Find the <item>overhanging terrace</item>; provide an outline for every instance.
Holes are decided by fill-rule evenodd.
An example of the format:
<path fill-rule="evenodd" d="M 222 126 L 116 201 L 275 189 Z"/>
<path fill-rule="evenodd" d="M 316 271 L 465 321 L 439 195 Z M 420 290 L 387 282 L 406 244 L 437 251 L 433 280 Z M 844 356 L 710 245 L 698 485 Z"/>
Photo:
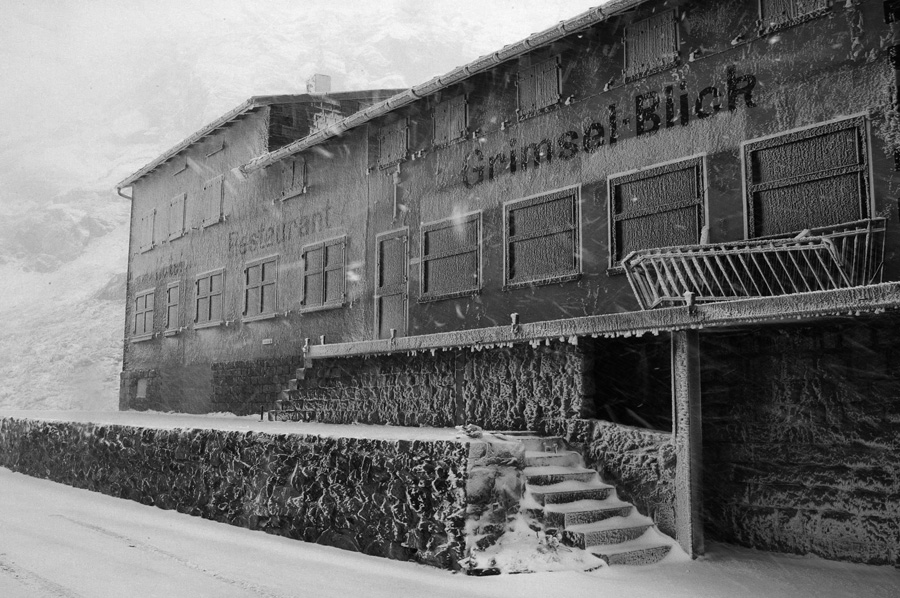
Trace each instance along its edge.
<path fill-rule="evenodd" d="M 306 353 L 311 358 L 349 357 L 356 355 L 440 350 L 455 347 L 469 347 L 476 350 L 480 347 L 557 339 L 572 340 L 586 336 L 640 336 L 644 334 L 706 328 L 740 327 L 745 325 L 834 319 L 874 314 L 900 308 L 900 282 L 890 282 L 866 286 L 768 297 L 664 308 L 649 311 L 589 316 L 461 331 L 389 339 L 307 346 Z"/>

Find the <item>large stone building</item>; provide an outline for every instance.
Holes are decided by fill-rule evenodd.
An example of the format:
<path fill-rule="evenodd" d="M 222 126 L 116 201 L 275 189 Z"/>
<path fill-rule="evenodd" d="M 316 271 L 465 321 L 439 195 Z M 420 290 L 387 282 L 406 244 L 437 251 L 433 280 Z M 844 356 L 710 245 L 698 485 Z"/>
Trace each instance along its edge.
<path fill-rule="evenodd" d="M 900 407 L 900 322 L 892 313 L 900 300 L 897 211 L 898 169 L 896 2 L 807 0 L 623 0 L 602 6 L 389 98 L 376 92 L 253 98 L 118 184 L 131 189 L 132 215 L 121 408 L 248 413 L 280 407 L 279 417 L 321 421 L 443 426 L 463 424 L 561 434 L 688 551 L 699 552 L 706 536 L 764 548 L 878 563 L 897 563 L 900 540 L 900 471 L 897 460 Z"/>

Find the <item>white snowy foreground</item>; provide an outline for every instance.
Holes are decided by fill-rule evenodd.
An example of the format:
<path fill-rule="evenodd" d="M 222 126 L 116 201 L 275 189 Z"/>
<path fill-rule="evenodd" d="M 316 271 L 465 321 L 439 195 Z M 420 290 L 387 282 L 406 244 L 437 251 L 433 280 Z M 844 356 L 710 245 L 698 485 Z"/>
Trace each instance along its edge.
<path fill-rule="evenodd" d="M 272 536 L 22 475 L 0 467 L 0 597 L 100 598 L 105 597 L 314 597 L 319 598 L 396 597 L 461 598 L 471 596 L 496 597 L 575 598 L 582 596 L 693 598 L 788 597 L 836 597 L 895 598 L 900 595 L 900 572 L 892 567 L 875 567 L 768 553 L 718 544 L 711 545 L 706 556 L 693 562 L 667 563 L 638 568 L 614 567 L 587 573 L 541 573 L 475 578 L 410 563 L 398 562 Z"/>

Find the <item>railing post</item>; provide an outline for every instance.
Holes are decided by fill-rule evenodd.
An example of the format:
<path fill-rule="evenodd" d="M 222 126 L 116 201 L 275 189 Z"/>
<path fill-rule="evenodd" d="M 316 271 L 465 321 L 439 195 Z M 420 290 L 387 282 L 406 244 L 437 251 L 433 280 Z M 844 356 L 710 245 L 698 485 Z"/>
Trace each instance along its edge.
<path fill-rule="evenodd" d="M 675 493 L 676 539 L 682 548 L 693 557 L 704 553 L 703 524 L 701 514 L 702 486 L 702 453 L 699 332 L 695 330 L 681 330 L 672 333 L 672 361 L 673 431 L 676 451 Z"/>

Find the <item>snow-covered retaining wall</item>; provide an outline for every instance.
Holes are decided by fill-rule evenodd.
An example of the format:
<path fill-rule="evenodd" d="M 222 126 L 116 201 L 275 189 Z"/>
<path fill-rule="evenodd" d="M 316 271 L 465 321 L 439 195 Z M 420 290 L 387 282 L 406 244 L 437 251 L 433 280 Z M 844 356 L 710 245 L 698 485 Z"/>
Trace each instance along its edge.
<path fill-rule="evenodd" d="M 374 555 L 456 569 L 466 553 L 466 489 L 469 446 L 462 442 L 435 440 L 387 440 L 198 429 L 160 429 L 75 422 L 59 422 L 6 417 L 0 420 L 0 466 L 41 478 L 247 528 Z"/>
<path fill-rule="evenodd" d="M 769 550 L 816 554 L 827 558 L 879 564 L 900 564 L 900 433 L 900 377 L 898 343 L 900 319 L 883 317 L 846 324 L 795 325 L 705 336 L 702 345 L 704 508 L 707 519 L 707 534 L 713 538 Z"/>

